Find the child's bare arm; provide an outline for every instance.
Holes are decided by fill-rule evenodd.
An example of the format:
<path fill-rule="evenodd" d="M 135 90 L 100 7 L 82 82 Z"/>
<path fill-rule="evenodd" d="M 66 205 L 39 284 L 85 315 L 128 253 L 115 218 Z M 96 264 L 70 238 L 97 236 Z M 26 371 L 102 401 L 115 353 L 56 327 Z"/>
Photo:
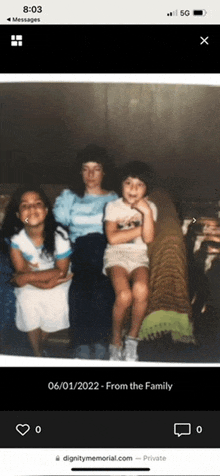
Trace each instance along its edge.
<path fill-rule="evenodd" d="M 54 277 L 47 281 L 42 282 L 38 281 L 31 281 L 31 285 L 38 288 L 43 289 L 51 289 L 59 285 L 72 279 L 73 275 L 74 274 L 71 274 L 64 278 L 58 276 Z M 25 286 L 27 284 L 25 274 L 15 274 L 11 281 L 15 286 L 21 287 Z"/>
<path fill-rule="evenodd" d="M 105 229 L 107 238 L 109 243 L 112 245 L 128 243 L 134 239 L 142 235 L 142 226 L 138 226 L 134 228 L 127 230 L 122 230 L 118 229 L 117 224 L 117 222 L 107 221 L 106 222 Z"/>
<path fill-rule="evenodd" d="M 32 282 L 31 285 L 33 286 L 42 289 L 51 289 L 55 287 L 72 279 L 73 275 L 72 273 L 70 274 L 64 278 L 54 277 L 49 280 L 45 282 L 38 282 L 40 281 Z"/>
<path fill-rule="evenodd" d="M 134 204 L 132 208 L 134 208 L 141 212 L 143 216 L 142 233 L 141 235 L 143 240 L 146 244 L 151 243 L 154 239 L 155 231 L 153 215 L 152 211 L 146 200 L 147 199 L 141 199 L 140 201 L 135 204 Z"/>
<path fill-rule="evenodd" d="M 143 219 L 142 233 L 142 237 L 143 241 L 147 244 L 153 242 L 155 235 L 155 229 L 154 222 L 151 210 L 149 213 L 144 214 Z"/>
<path fill-rule="evenodd" d="M 53 287 L 69 280 L 69 276 L 67 277 L 70 261 L 69 257 L 64 259 L 56 260 L 55 268 L 43 271 L 35 271 L 31 273 L 24 277 L 25 283 L 34 285 L 34 286 L 46 289 Z"/>
<path fill-rule="evenodd" d="M 16 272 L 16 273 L 12 280 L 13 283 L 21 287 L 27 284 L 31 284 L 37 287 L 44 288 L 48 288 L 48 286 L 44 286 L 44 283 L 47 283 L 51 280 L 58 280 L 65 279 L 68 271 L 70 261 L 68 257 L 62 260 L 57 260 L 54 268 L 48 270 L 40 271 L 31 271 L 27 267 L 27 263 L 23 257 L 21 251 L 16 249 L 12 248 L 10 252 L 11 259 Z M 60 285 L 60 281 L 56 283 Z"/>
<path fill-rule="evenodd" d="M 13 248 L 11 248 L 10 251 L 10 257 L 16 273 L 22 273 L 29 272 L 30 270 L 29 264 L 24 258 L 20 250 Z"/>

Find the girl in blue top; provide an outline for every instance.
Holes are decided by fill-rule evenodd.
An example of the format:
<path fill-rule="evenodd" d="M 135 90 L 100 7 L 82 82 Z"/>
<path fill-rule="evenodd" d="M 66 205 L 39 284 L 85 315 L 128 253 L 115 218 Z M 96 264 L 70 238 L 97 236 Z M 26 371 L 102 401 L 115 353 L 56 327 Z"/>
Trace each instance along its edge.
<path fill-rule="evenodd" d="M 57 221 L 68 227 L 73 250 L 72 261 L 72 269 L 74 276 L 69 293 L 70 320 L 73 330 L 73 339 L 75 346 L 75 356 L 79 358 L 105 358 L 106 341 L 111 331 L 111 313 L 114 300 L 114 293 L 108 278 L 102 274 L 103 262 L 103 256 L 106 245 L 106 240 L 103 227 L 103 217 L 106 204 L 119 197 L 113 192 L 108 192 L 104 186 L 104 182 L 113 172 L 113 165 L 104 148 L 89 144 L 83 151 L 78 154 L 75 166 L 76 177 L 81 174 L 82 180 L 78 181 L 78 186 L 74 193 L 71 189 L 65 189 L 56 200 L 54 208 L 54 215 Z"/>

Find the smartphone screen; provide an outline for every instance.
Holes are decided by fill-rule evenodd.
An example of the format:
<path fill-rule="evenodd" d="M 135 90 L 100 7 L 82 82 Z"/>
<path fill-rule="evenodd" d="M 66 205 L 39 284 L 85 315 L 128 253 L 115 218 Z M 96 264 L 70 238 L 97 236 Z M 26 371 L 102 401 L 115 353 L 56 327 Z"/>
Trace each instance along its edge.
<path fill-rule="evenodd" d="M 220 326 L 220 198 L 219 123 L 220 67 L 218 52 L 220 8 L 211 0 L 206 4 L 156 1 L 152 4 L 139 0 L 135 2 L 64 1 L 59 4 L 48 0 L 35 5 L 10 0 L 0 7 L 1 66 L 0 73 L 0 360 L 1 392 L 0 468 L 2 476 L 121 475 L 220 475 L 218 427 L 220 417 L 219 396 Z"/>

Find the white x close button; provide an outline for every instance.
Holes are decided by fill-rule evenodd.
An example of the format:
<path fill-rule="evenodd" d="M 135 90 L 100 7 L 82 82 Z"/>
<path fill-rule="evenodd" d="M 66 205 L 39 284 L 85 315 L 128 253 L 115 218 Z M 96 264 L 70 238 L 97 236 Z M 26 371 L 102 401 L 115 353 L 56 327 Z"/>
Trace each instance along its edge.
<path fill-rule="evenodd" d="M 208 41 L 207 41 L 209 38 L 209 36 L 205 37 L 207 38 L 203 38 L 201 35 L 200 38 L 202 41 L 201 40 L 200 45 L 204 44 L 209 45 Z"/>

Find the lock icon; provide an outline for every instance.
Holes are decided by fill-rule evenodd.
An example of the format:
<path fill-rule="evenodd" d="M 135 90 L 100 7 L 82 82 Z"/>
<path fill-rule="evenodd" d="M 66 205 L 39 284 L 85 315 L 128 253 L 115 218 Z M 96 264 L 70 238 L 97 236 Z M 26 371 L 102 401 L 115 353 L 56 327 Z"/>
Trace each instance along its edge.
<path fill-rule="evenodd" d="M 60 457 L 58 456 L 56 456 L 56 461 L 60 461 Z"/>

